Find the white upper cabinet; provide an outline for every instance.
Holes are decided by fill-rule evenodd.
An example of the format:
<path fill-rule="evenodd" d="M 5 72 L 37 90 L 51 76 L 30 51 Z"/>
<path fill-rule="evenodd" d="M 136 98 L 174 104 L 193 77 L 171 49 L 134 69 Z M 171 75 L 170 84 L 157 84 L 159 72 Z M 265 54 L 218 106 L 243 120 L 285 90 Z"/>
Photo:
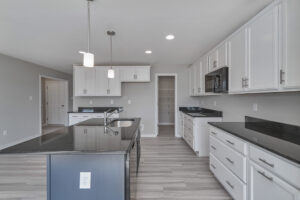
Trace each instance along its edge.
<path fill-rule="evenodd" d="M 248 75 L 246 78 L 245 83 L 248 91 L 264 91 L 277 90 L 279 85 L 278 82 L 278 74 L 279 70 L 278 59 L 278 31 L 279 33 L 278 24 L 278 5 L 270 7 L 254 19 L 248 26 L 249 52 Z"/>
<path fill-rule="evenodd" d="M 120 78 L 121 82 L 150 82 L 150 66 L 129 66 L 131 67 L 125 66 L 120 66 Z"/>
<path fill-rule="evenodd" d="M 78 66 L 79 67 L 75 66 L 77 67 L 74 67 L 74 95 L 77 96 L 91 96 L 95 95 L 95 76 L 94 69 L 92 68 L 86 68 Z"/>
<path fill-rule="evenodd" d="M 217 49 L 213 50 L 213 51 L 209 53 L 208 58 L 209 72 L 211 72 L 217 69 L 218 69 L 219 66 L 218 61 L 218 49 Z"/>
<path fill-rule="evenodd" d="M 92 68 L 88 68 L 81 66 L 74 66 L 74 73 L 73 77 L 74 85 L 74 96 L 121 96 L 121 82 L 150 82 L 150 66 L 134 66 L 136 67 L 128 66 L 114 66 L 113 68 L 115 72 L 115 76 L 112 80 L 107 77 L 110 67 L 104 66 L 96 66 Z"/>
<path fill-rule="evenodd" d="M 300 88 L 300 77 L 299 79 L 300 71 L 300 65 L 299 67 L 300 59 L 299 53 L 300 51 L 300 42 L 299 38 L 300 32 L 300 0 L 284 0 L 282 6 L 280 6 L 281 21 L 280 25 L 282 32 L 282 57 L 280 83 L 284 89 L 291 89 L 291 90 Z"/>
<path fill-rule="evenodd" d="M 201 79 L 200 82 L 201 94 L 205 94 L 205 76 L 208 72 L 208 56 L 204 55 L 206 56 L 203 56 L 200 60 Z"/>
<path fill-rule="evenodd" d="M 218 49 L 218 66 L 219 68 L 223 67 L 228 66 L 228 46 L 227 42 L 225 42 L 221 44 Z"/>
<path fill-rule="evenodd" d="M 240 92 L 244 91 L 244 79 L 246 75 L 246 71 L 247 67 L 246 65 L 247 35 L 246 29 L 242 29 L 236 33 L 230 38 L 228 43 L 229 55 L 229 92 L 232 93 Z"/>
<path fill-rule="evenodd" d="M 195 92 L 194 92 L 195 90 L 194 85 L 195 87 L 194 80 L 195 76 L 194 75 L 194 67 L 193 65 L 188 68 L 189 86 L 189 95 L 191 96 L 195 96 Z"/>
<path fill-rule="evenodd" d="M 96 67 L 96 95 L 99 96 L 121 96 L 121 84 L 119 74 L 119 69 L 115 67 L 113 67 L 113 68 L 115 72 L 115 77 L 112 79 L 111 79 L 107 77 L 108 71 L 111 68 L 109 67 Z"/>
<path fill-rule="evenodd" d="M 193 65 L 194 81 L 194 92 L 195 96 L 199 96 L 201 93 L 201 78 L 202 80 L 201 73 L 201 68 L 200 68 L 201 66 L 199 61 L 195 61 L 197 62 Z"/>

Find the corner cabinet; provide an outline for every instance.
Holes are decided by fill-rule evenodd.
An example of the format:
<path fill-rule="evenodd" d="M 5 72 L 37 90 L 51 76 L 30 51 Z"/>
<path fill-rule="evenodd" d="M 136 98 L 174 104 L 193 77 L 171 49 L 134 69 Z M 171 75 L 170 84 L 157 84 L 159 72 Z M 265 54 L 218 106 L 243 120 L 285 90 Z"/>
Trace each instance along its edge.
<path fill-rule="evenodd" d="M 121 76 L 120 77 L 121 82 L 150 82 L 150 66 L 134 66 L 130 67 L 126 66 L 119 66 Z"/>
<path fill-rule="evenodd" d="M 121 86 L 122 82 L 150 82 L 150 66 L 114 66 L 113 68 L 115 72 L 115 78 L 111 79 L 107 77 L 108 71 L 111 68 L 107 66 L 96 66 L 92 68 L 88 68 L 81 66 L 74 66 L 73 73 L 74 96 L 121 96 L 122 94 L 121 90 Z"/>

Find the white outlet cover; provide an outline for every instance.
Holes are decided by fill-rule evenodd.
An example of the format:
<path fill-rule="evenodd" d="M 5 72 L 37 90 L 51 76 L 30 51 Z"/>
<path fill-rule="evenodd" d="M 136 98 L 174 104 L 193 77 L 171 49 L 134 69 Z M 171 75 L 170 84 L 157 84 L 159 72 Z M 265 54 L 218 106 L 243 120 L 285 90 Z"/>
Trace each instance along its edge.
<path fill-rule="evenodd" d="M 3 132 L 3 136 L 6 136 L 8 132 L 6 131 L 8 130 L 4 130 Z"/>
<path fill-rule="evenodd" d="M 253 111 L 257 112 L 258 110 L 258 105 L 259 104 L 255 103 L 253 105 Z"/>
<path fill-rule="evenodd" d="M 113 105 L 114 104 L 114 100 L 110 100 L 110 104 Z"/>
<path fill-rule="evenodd" d="M 33 100 L 33 96 L 29 96 L 29 101 L 32 101 Z"/>
<path fill-rule="evenodd" d="M 131 100 L 128 100 L 128 104 L 130 105 L 131 104 Z"/>
<path fill-rule="evenodd" d="M 80 182 L 79 186 L 80 184 L 79 188 L 82 189 L 90 189 L 91 187 L 91 172 L 80 172 Z"/>
<path fill-rule="evenodd" d="M 214 101 L 214 106 L 217 106 L 217 101 Z"/>

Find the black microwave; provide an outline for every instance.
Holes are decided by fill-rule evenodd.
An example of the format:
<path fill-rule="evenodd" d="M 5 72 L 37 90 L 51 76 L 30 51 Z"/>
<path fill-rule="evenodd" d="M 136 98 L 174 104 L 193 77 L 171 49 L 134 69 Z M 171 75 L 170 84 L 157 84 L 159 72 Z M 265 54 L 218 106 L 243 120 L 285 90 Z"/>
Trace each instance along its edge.
<path fill-rule="evenodd" d="M 228 69 L 229 71 L 228 67 L 224 67 L 217 70 L 207 74 L 205 77 L 205 92 L 218 93 L 228 93 Z"/>

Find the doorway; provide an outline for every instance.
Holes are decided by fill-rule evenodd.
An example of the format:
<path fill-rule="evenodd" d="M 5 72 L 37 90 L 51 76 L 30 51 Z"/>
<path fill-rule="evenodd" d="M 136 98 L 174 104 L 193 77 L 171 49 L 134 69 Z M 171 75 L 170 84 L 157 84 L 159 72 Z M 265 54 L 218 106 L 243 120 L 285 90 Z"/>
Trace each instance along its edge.
<path fill-rule="evenodd" d="M 68 81 L 54 78 L 41 76 L 40 79 L 40 103 L 41 107 L 40 112 L 41 130 L 41 134 L 47 134 L 57 130 L 67 125 L 67 121 L 68 117 L 67 115 L 68 107 Z"/>
<path fill-rule="evenodd" d="M 156 81 L 156 130 L 157 136 L 162 137 L 172 137 L 176 136 L 176 122 L 177 116 L 176 112 L 177 102 L 177 97 L 176 88 L 177 78 L 176 74 L 157 74 Z"/>

